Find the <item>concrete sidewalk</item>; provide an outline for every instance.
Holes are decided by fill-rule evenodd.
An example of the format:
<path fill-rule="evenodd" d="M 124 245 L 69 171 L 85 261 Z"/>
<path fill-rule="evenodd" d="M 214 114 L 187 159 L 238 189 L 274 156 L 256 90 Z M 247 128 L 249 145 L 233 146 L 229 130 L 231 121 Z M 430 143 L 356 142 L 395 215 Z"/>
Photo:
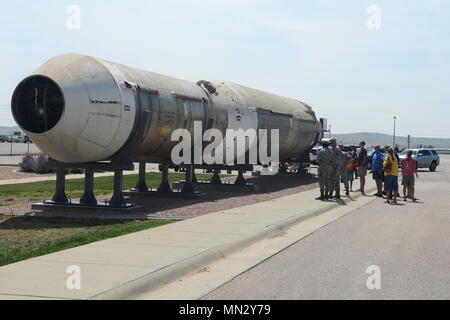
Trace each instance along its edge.
<path fill-rule="evenodd" d="M 345 205 L 350 201 L 357 201 L 357 193 L 353 194 L 354 199 L 345 198 L 341 202 L 332 201 L 322 202 L 313 200 L 317 195 L 317 189 L 260 203 L 218 212 L 188 220 L 75 248 L 13 264 L 0 268 L 0 299 L 128 299 L 170 283 L 261 240 L 271 237 L 304 220 Z M 68 267 L 74 265 L 81 268 L 81 290 L 68 290 L 66 283 L 70 275 L 66 273 Z M 370 184 L 367 191 L 373 190 Z"/>
<path fill-rule="evenodd" d="M 52 174 L 50 175 L 45 175 L 44 177 L 28 178 L 11 179 L 5 180 L 0 180 L 0 185 L 27 183 L 45 181 L 56 181 L 56 174 Z M 84 174 L 66 174 L 66 180 L 79 179 L 84 179 Z M 102 177 L 109 177 L 114 176 L 114 172 L 102 172 L 100 173 L 95 173 L 95 178 Z M 136 165 L 134 171 L 124 171 L 123 173 L 124 175 L 137 174 L 139 173 L 139 167 Z M 159 169 L 147 166 L 147 172 L 156 171 Z M 21 168 L 17 168 L 18 171 Z"/>
<path fill-rule="evenodd" d="M 14 179 L 0 180 L 0 185 L 6 185 L 28 183 L 46 181 L 56 181 L 56 174 L 46 174 L 42 177 L 22 178 Z M 82 174 L 66 174 L 66 180 L 79 179 L 84 179 L 86 175 Z M 159 164 L 147 164 L 146 172 L 159 172 Z M 114 172 L 103 172 L 101 173 L 95 173 L 95 178 L 101 177 L 105 177 L 114 176 Z M 135 171 L 124 171 L 123 174 L 128 175 L 139 174 L 139 164 L 135 164 Z M 197 169 L 195 174 L 203 174 L 202 169 Z M 236 171 L 232 171 L 233 176 L 239 173 Z M 251 176 L 251 173 L 247 172 L 244 176 Z M 170 173 L 175 173 L 175 170 L 170 170 Z M 19 170 L 19 168 L 16 169 Z"/>
<path fill-rule="evenodd" d="M 23 178 L 14 179 L 0 180 L 0 185 L 4 185 L 17 184 L 37 182 L 46 181 L 56 181 L 56 174 L 47 174 L 41 177 Z M 79 179 L 84 179 L 86 175 L 82 174 L 70 174 L 66 176 L 66 180 Z M 157 164 L 156 165 L 152 164 L 147 166 L 146 172 L 160 172 Z M 114 176 L 114 172 L 104 172 L 100 173 L 95 173 L 95 177 L 103 177 Z M 138 164 L 135 164 L 135 171 L 124 171 L 124 175 L 130 175 L 139 173 L 139 169 Z M 18 171 L 21 168 L 17 168 Z"/>
<path fill-rule="evenodd" d="M 47 175 L 43 177 L 29 178 L 10 179 L 4 180 L 0 180 L 0 185 L 5 185 L 18 184 L 38 182 L 47 181 L 56 181 L 56 176 L 57 175 L 53 174 L 51 175 Z M 82 179 L 86 178 L 84 174 L 69 174 L 67 175 L 66 176 L 66 180 L 78 179 Z M 95 177 L 103 177 L 114 176 L 114 172 L 104 172 L 100 173 L 95 173 Z M 133 170 L 135 171 L 124 171 L 124 175 L 138 174 L 138 170 Z M 149 172 L 149 170 L 146 171 Z"/>

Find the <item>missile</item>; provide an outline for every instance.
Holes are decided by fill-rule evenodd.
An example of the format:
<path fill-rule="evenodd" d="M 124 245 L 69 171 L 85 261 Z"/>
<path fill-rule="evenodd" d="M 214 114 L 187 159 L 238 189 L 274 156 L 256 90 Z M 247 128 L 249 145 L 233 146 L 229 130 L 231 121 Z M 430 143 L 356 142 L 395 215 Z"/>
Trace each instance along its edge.
<path fill-rule="evenodd" d="M 68 54 L 52 58 L 18 84 L 13 94 L 11 105 L 13 117 L 21 128 L 43 152 L 58 161 L 65 163 L 85 163 L 114 160 L 127 155 L 134 161 L 160 163 L 171 161 L 171 151 L 177 143 L 170 138 L 176 129 L 185 129 L 194 134 L 194 123 L 201 122 L 203 130 L 216 129 L 225 135 L 228 129 L 256 129 L 279 129 L 279 159 L 297 158 L 316 144 L 322 137 L 322 127 L 311 107 L 305 103 L 225 81 L 200 81 L 196 83 L 130 67 L 85 55 Z"/>

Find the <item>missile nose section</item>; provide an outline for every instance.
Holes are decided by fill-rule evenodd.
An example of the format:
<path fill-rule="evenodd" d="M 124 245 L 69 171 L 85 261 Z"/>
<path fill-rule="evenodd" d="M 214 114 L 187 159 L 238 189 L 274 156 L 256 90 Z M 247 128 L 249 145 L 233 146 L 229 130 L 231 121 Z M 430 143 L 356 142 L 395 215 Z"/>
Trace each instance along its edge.
<path fill-rule="evenodd" d="M 14 91 L 11 103 L 12 113 L 17 123 L 30 137 L 35 144 L 44 152 L 56 160 L 67 163 L 79 163 L 109 160 L 123 148 L 133 131 L 135 120 L 135 103 L 133 93 L 120 86 L 120 81 L 123 76 L 115 69 L 102 60 L 80 55 L 63 55 L 50 60 L 21 82 Z"/>
<path fill-rule="evenodd" d="M 126 161 L 130 159 L 135 161 L 162 162 L 168 161 L 177 142 L 171 141 L 171 134 L 178 129 L 183 129 L 195 135 L 195 123 L 199 120 L 204 128 L 218 130 L 223 133 L 228 129 L 268 129 L 277 129 L 280 133 L 279 153 L 283 159 L 296 158 L 314 145 L 322 135 L 322 128 L 310 106 L 298 101 L 225 81 L 203 82 L 196 83 L 126 66 L 97 58 L 76 54 L 67 54 L 49 60 L 18 85 L 11 101 L 13 115 L 17 123 L 41 150 L 57 161 L 70 164 L 107 161 Z"/>

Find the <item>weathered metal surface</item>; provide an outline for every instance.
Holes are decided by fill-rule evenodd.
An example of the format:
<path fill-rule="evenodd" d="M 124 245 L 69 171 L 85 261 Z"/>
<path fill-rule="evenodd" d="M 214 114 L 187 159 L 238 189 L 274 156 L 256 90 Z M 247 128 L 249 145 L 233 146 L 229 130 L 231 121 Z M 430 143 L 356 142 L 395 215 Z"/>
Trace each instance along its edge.
<path fill-rule="evenodd" d="M 96 58 L 81 55 L 71 54 L 51 59 L 20 84 L 13 95 L 12 108 L 17 122 L 38 146 L 43 151 L 58 161 L 72 163 L 79 163 L 110 160 L 123 155 L 124 151 L 136 161 L 149 162 L 165 162 L 170 160 L 171 150 L 178 143 L 171 141 L 172 131 L 183 128 L 194 134 L 194 121 L 201 121 L 204 129 L 216 128 L 225 134 L 226 129 L 280 129 L 280 158 L 284 159 L 297 157 L 316 143 L 322 134 L 322 128 L 311 107 L 301 102 L 232 83 L 220 81 L 196 83 L 130 67 Z M 41 115 L 37 113 L 37 104 L 43 104 L 45 113 L 52 110 L 52 104 L 46 100 L 46 87 L 55 83 L 61 91 L 61 98 L 64 102 L 62 114 L 56 124 L 48 130 L 37 132 L 27 129 L 26 120 L 20 110 L 30 111 L 37 120 Z M 35 88 L 31 81 L 36 81 L 36 76 L 43 76 L 52 82 Z M 146 121 L 141 120 L 145 114 Z M 130 143 L 133 147 L 127 149 Z"/>

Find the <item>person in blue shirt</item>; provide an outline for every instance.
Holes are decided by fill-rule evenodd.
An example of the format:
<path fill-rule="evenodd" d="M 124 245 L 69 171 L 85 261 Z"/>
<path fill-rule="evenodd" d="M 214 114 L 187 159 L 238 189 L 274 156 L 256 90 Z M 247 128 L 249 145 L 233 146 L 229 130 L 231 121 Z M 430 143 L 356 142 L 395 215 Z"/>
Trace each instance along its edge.
<path fill-rule="evenodd" d="M 375 149 L 373 156 L 372 163 L 371 171 L 373 175 L 373 178 L 376 182 L 377 188 L 377 192 L 375 195 L 378 197 L 383 197 L 383 183 L 384 179 L 383 164 L 384 157 L 380 147 L 378 144 L 374 149 Z"/>

